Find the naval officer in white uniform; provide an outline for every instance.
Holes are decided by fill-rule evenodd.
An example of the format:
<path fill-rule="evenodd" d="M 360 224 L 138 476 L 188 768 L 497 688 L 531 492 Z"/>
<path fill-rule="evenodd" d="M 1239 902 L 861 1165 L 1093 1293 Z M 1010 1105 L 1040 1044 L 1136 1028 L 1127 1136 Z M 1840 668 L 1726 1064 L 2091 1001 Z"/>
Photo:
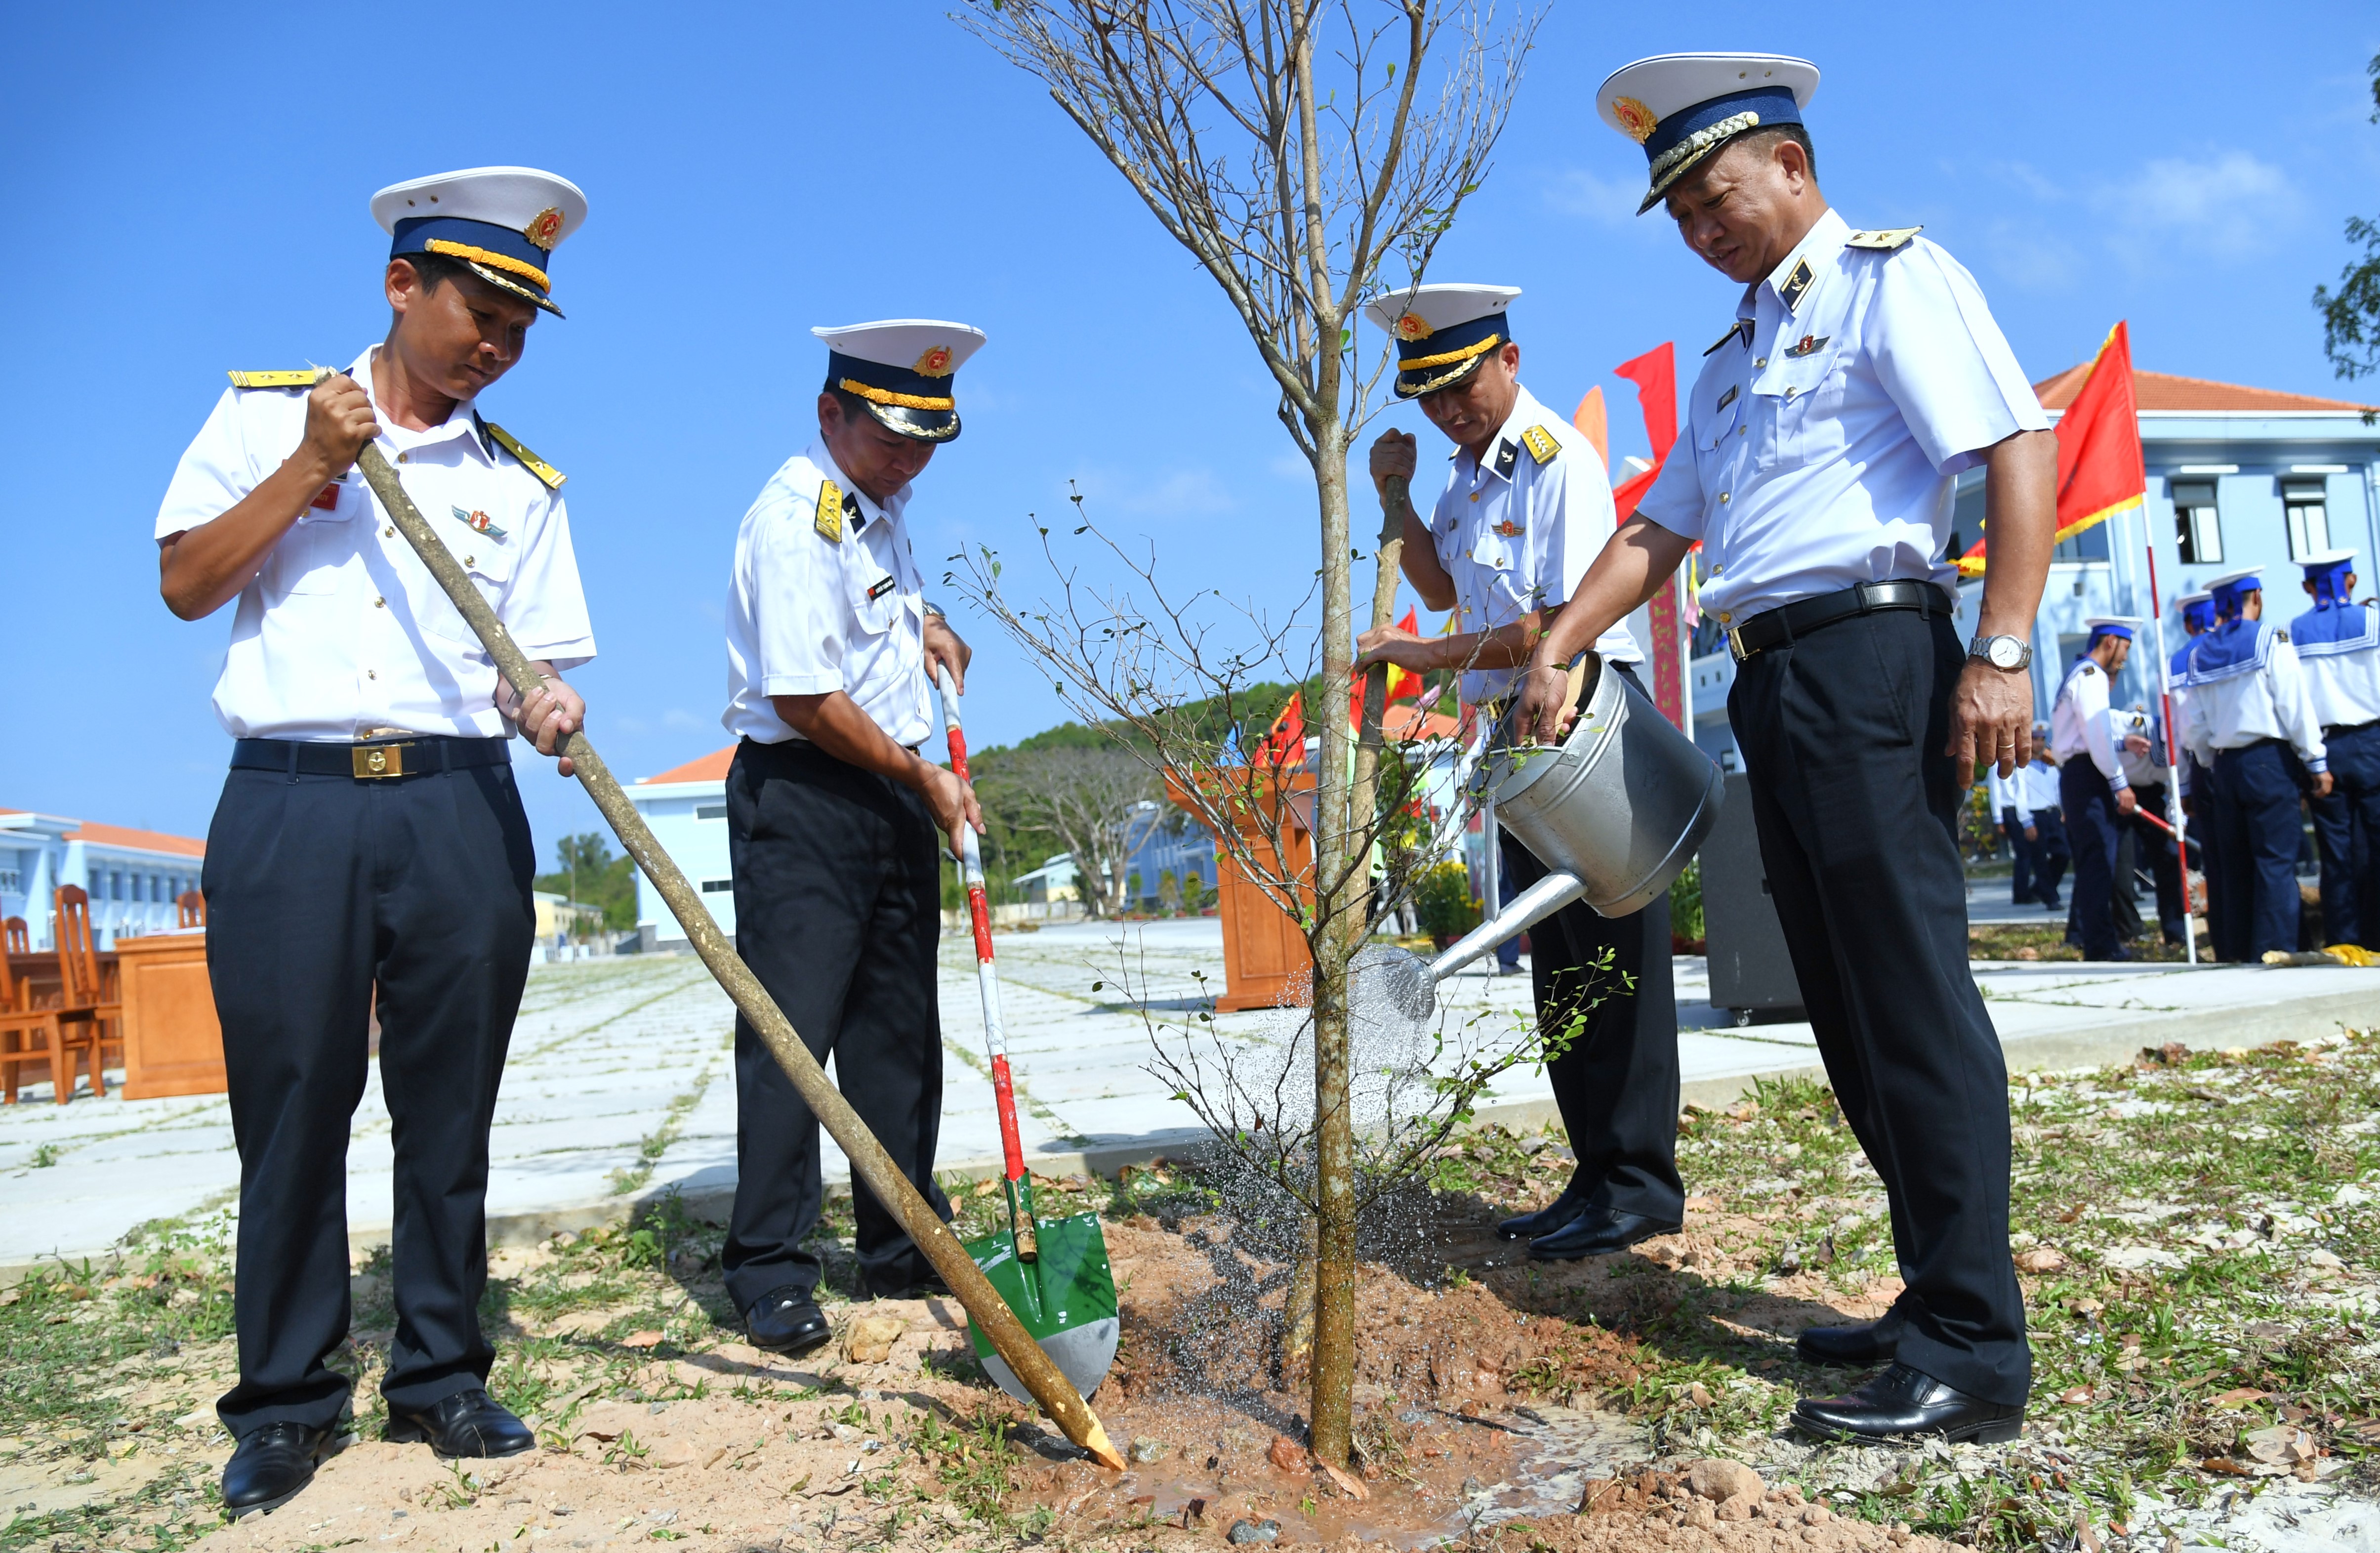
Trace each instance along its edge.
<path fill-rule="evenodd" d="M 1427 605 L 1457 613 L 1454 633 L 1427 637 L 1387 626 L 1363 635 L 1357 669 L 1386 661 L 1419 672 L 1461 668 L 1463 701 L 1500 712 L 1520 664 L 1615 528 L 1612 493 L 1599 456 L 1522 385 L 1507 310 L 1517 287 L 1431 284 L 1378 300 L 1366 312 L 1398 345 L 1397 396 L 1414 401 L 1457 446 L 1427 523 L 1407 504 L 1402 569 Z M 1532 1258 L 1561 1261 L 1611 1253 L 1682 1225 L 1684 1195 L 1674 1160 L 1680 1083 L 1667 895 L 1630 916 L 1609 920 L 1580 901 L 1542 923 L 1531 933 L 1533 988 L 1540 1032 L 1560 1049 L 1547 1068 L 1576 1161 L 1572 1179 L 1549 1206 L 1498 1226 L 1505 1239 L 1529 1238 Z M 1374 445 L 1370 467 L 1384 501 L 1390 476 L 1414 477 L 1417 454 L 1412 435 L 1390 429 Z M 1644 655 L 1624 620 L 1615 621 L 1593 643 L 1605 665 L 1633 681 Z M 1504 874 L 1520 889 L 1545 876 L 1546 866 L 1500 825 Z"/>
<path fill-rule="evenodd" d="M 913 482 L 959 430 L 953 375 L 985 341 L 980 330 L 938 320 L 899 320 L 814 330 L 829 349 L 813 442 L 771 476 L 742 521 L 726 605 L 730 701 L 722 721 L 740 740 L 725 788 L 740 953 L 823 1066 L 832 1053 L 839 1085 L 863 1121 L 945 1220 L 951 1211 L 932 1175 L 941 1105 L 942 1071 L 937 990 L 941 840 L 982 821 L 970 787 L 920 753 L 931 731 L 930 666 L 943 662 L 962 686 L 967 650 L 925 597 L 908 513 Z M 756 1346 L 790 1354 L 823 1344 L 830 1330 L 814 1297 L 822 1265 L 807 1244 L 822 1203 L 818 1122 L 756 1033 L 737 1019 L 738 1181 L 722 1261 L 728 1289 Z M 857 1253 L 864 1293 L 896 1297 L 941 1286 L 892 1213 L 855 1184 Z"/>
<path fill-rule="evenodd" d="M 2055 443 L 2034 393 L 1970 275 L 1912 229 L 1855 231 L 1827 205 L 1801 112 L 1818 81 L 1808 62 L 1767 55 L 1692 55 L 1639 61 L 1610 77 L 1597 94 L 1603 118 L 1644 146 L 1652 180 L 1644 208 L 1664 203 L 1690 249 L 1742 287 L 1732 324 L 1711 347 L 1690 397 L 1687 429 L 1656 483 L 1536 650 L 1522 695 L 1544 739 L 1557 736 L 1564 661 L 1656 591 L 1699 539 L 1711 568 L 1702 606 L 1726 628 L 1737 666 L 1730 718 L 1746 759 L 1764 865 L 1835 1094 L 1886 1187 L 1905 1291 L 1883 1322 L 1803 1333 L 1803 1352 L 1826 1362 L 1893 1362 L 1850 1395 L 1800 1403 L 1796 1424 L 1822 1437 L 2016 1438 L 2031 1376 L 2022 1304 L 2008 1245 L 2010 1140 L 2004 1058 L 1969 969 L 1958 811 L 1979 758 L 2009 771 L 2030 758 L 2029 638 L 2054 535 Z M 1957 473 L 1985 467 L 1992 555 L 1976 640 L 1962 644 L 1950 628 L 1955 568 L 1945 555 Z"/>
<path fill-rule="evenodd" d="M 442 175 L 381 190 L 370 208 L 395 239 L 382 277 L 390 329 L 344 371 L 239 372 L 176 469 L 156 521 L 164 602 L 186 620 L 237 602 L 214 708 L 236 746 L 205 857 L 208 950 L 242 1178 L 235 1308 L 241 1374 L 217 1411 L 237 1446 L 223 1474 L 227 1511 L 267 1510 L 302 1489 L 340 1430 L 351 1383 L 327 1362 L 348 1335 L 349 1266 L 344 1192 L 349 1121 L 366 1086 L 368 1025 L 377 986 L 381 1076 L 395 1134 L 393 1266 L 397 1327 L 382 1385 L 394 1441 L 427 1440 L 443 1456 L 503 1456 L 534 1448 L 531 1434 L 483 1389 L 494 1354 L 477 1318 L 486 1272 L 484 1208 L 491 1117 L 532 948 L 534 848 L 512 775 L 514 730 L 549 755 L 584 718 L 580 698 L 556 677 L 595 655 L 557 472 L 480 411 L 480 397 L 517 363 L 549 293 L 550 252 L 584 220 L 586 199 L 571 182 L 532 169 L 496 167 Z M 388 456 L 412 499 L 550 683 L 523 705 L 352 465 L 367 441 Z"/>
<path fill-rule="evenodd" d="M 2059 766 L 2061 813 L 2073 860 L 2073 914 L 2086 960 L 2124 960 L 2134 958 L 2119 937 L 2113 913 L 2121 830 L 2137 812 L 2138 801 L 2124 766 L 2124 738 L 2110 704 L 2110 683 L 2127 661 L 2137 618 L 2095 616 L 2087 620 L 2088 641 L 2068 669 L 2054 703 L 2050 724 L 2052 752 Z"/>

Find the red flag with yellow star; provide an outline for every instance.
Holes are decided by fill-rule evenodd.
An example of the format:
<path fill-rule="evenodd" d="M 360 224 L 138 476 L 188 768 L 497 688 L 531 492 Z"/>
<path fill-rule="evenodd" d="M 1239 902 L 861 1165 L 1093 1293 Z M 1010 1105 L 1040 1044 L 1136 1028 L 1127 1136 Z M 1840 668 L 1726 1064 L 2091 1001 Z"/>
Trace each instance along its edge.
<path fill-rule="evenodd" d="M 2145 501 L 2145 475 L 2127 324 L 2119 320 L 2107 336 L 2085 380 L 2054 429 L 2058 444 L 2056 539 L 2061 542 Z M 1957 563 L 1962 577 L 1977 576 L 1986 569 L 1985 540 L 1980 539 Z"/>

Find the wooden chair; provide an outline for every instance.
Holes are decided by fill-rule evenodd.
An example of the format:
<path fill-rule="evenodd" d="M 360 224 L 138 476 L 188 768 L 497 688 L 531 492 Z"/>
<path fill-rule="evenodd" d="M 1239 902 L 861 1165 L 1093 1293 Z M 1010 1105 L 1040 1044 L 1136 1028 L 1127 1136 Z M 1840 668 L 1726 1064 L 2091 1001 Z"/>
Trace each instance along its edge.
<path fill-rule="evenodd" d="M 55 890 L 55 939 L 61 976 L 62 997 L 56 1014 L 61 1033 L 62 1063 L 53 1063 L 54 1075 L 63 1065 L 62 1094 L 71 1094 L 74 1052 L 88 1049 L 92 1094 L 105 1097 L 104 1046 L 113 1044 L 120 1049 L 123 1037 L 121 1001 L 104 1001 L 90 919 L 88 893 L 79 887 L 67 886 Z"/>
<path fill-rule="evenodd" d="M 63 1033 L 56 1009 L 33 1008 L 30 984 L 17 977 L 6 955 L 0 953 L 0 1099 L 10 1105 L 17 1104 L 24 1067 L 37 1062 L 46 1066 L 62 1098 L 71 1092 L 71 1081 L 59 1087 L 55 1081 L 60 1070 L 72 1073 L 72 1057 L 67 1056 Z M 7 922 L 6 943 L 13 951 L 26 937 L 23 919 L 12 918 Z"/>
<path fill-rule="evenodd" d="M 177 927 L 184 929 L 203 929 L 206 923 L 206 907 L 203 895 L 200 891 L 190 890 L 176 897 L 177 917 Z"/>
<path fill-rule="evenodd" d="M 7 954 L 30 954 L 29 925 L 23 917 L 8 917 L 5 923 L 5 949 Z"/>

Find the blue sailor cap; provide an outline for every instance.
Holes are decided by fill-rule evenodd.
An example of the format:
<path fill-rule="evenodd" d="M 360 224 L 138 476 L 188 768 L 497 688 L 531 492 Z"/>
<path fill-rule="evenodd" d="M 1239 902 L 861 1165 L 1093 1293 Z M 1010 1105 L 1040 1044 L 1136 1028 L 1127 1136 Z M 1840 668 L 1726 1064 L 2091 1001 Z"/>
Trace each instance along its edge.
<path fill-rule="evenodd" d="M 2240 613 L 2243 594 L 2262 591 L 2261 569 L 2246 569 L 2219 576 L 2209 582 L 2208 587 L 2218 618 L 2227 618 L 2238 617 Z"/>
<path fill-rule="evenodd" d="M 2211 592 L 2201 590 L 2183 593 L 2175 600 L 2175 605 L 2185 628 L 2194 626 L 2201 630 L 2212 630 L 2218 621 Z"/>
<path fill-rule="evenodd" d="M 2298 564 L 2303 569 L 2306 581 L 2313 584 L 2316 608 L 2327 608 L 2350 602 L 2347 579 L 2353 567 L 2355 552 L 2348 549 L 2334 549 L 2303 557 Z"/>
<path fill-rule="evenodd" d="M 1652 56 L 1626 65 L 1604 80 L 1597 94 L 1597 111 L 1606 123 L 1643 145 L 1650 166 L 1650 187 L 1637 214 L 1650 210 L 1677 180 L 1733 138 L 1755 129 L 1803 122 L 1800 111 L 1815 94 L 1820 73 L 1810 61 L 1785 55 L 1737 53 L 1688 53 Z"/>
<path fill-rule="evenodd" d="M 1434 282 L 1385 295 L 1366 305 L 1366 315 L 1396 340 L 1399 370 L 1393 385 L 1397 397 L 1408 399 L 1455 385 L 1474 373 L 1486 358 L 1512 338 L 1505 314 L 1509 303 L 1522 294 L 1519 287 Z"/>
<path fill-rule="evenodd" d="M 390 258 L 430 252 L 460 260 L 485 281 L 529 300 L 544 311 L 563 316 L 550 298 L 551 253 L 585 221 L 588 201 L 577 186 L 553 174 L 528 167 L 494 166 L 454 171 L 391 185 L 373 195 L 370 209 L 376 221 L 394 236 Z"/>
<path fill-rule="evenodd" d="M 2088 618 L 2084 623 L 2090 633 L 2090 641 L 2095 643 L 2103 638 L 2115 637 L 2130 642 L 2134 639 L 2135 630 L 2141 623 L 2139 618 L 2098 616 Z"/>
<path fill-rule="evenodd" d="M 963 324 L 937 320 L 900 319 L 812 329 L 830 349 L 826 388 L 860 397 L 874 419 L 892 432 L 917 440 L 938 443 L 955 439 L 962 428 L 955 408 L 954 373 L 988 340 L 983 331 Z"/>

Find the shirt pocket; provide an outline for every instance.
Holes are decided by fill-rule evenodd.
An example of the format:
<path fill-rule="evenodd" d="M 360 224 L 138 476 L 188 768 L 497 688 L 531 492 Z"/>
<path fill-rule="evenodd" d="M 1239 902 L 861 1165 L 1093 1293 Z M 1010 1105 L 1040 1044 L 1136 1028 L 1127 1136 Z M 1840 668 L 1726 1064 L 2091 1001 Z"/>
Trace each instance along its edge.
<path fill-rule="evenodd" d="M 439 536 L 492 611 L 501 616 L 504 597 L 516 566 L 515 546 L 455 526 L 439 525 Z M 479 638 L 443 588 L 423 564 L 419 574 L 419 585 L 427 591 L 419 618 L 428 631 L 485 654 Z"/>
<path fill-rule="evenodd" d="M 894 626 L 902 602 L 897 579 L 889 572 L 879 571 L 871 561 L 849 571 L 846 578 L 847 600 L 861 632 L 873 637 L 888 633 Z"/>
<path fill-rule="evenodd" d="M 358 526 L 352 520 L 367 498 L 345 486 L 337 486 L 336 507 L 327 509 L 310 507 L 271 551 L 266 570 L 269 589 L 278 595 L 321 595 L 335 593 L 343 566 L 354 553 Z"/>
<path fill-rule="evenodd" d="M 1774 430 L 1771 460 L 1799 465 L 1837 452 L 1841 437 L 1840 420 L 1847 361 L 1840 343 L 1820 339 L 1807 356 L 1794 357 L 1780 349 L 1779 361 L 1764 374 L 1758 389 L 1769 409 Z"/>

